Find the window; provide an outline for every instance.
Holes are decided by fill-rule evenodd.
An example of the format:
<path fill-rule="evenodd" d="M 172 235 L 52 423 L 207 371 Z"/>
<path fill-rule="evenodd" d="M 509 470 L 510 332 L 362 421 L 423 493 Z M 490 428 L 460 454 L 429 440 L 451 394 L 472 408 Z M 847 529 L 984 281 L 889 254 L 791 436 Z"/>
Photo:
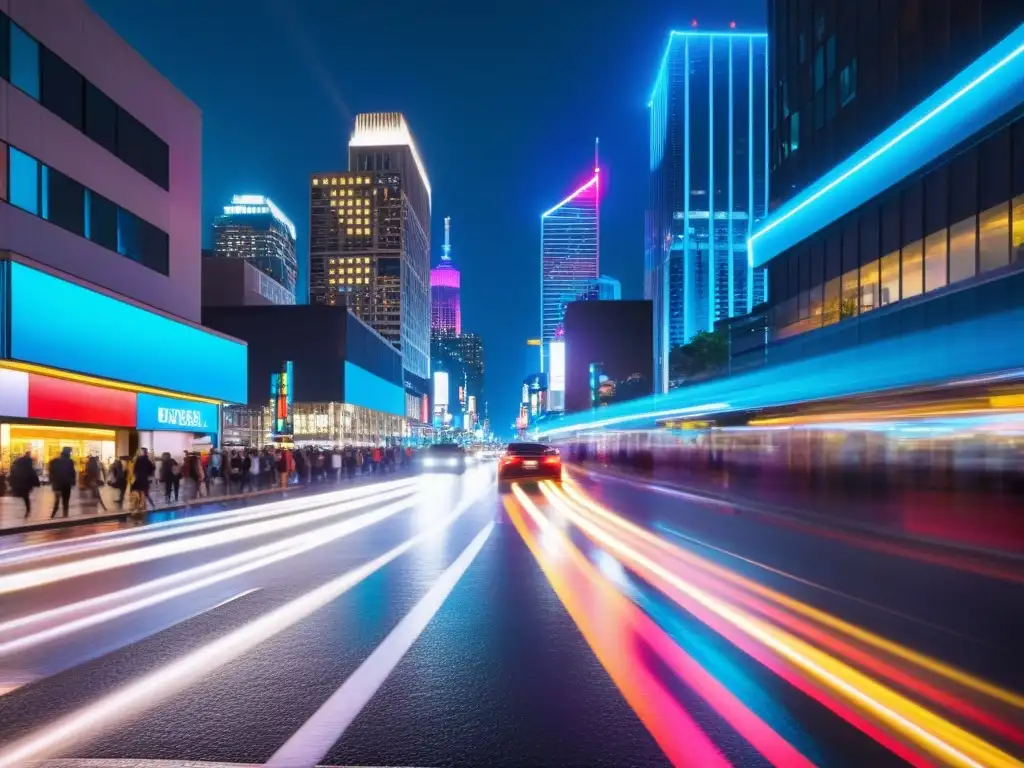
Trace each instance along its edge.
<path fill-rule="evenodd" d="M 853 58 L 848 65 L 841 70 L 839 81 L 839 95 L 840 107 L 844 107 L 853 100 L 856 95 L 857 83 L 857 59 Z"/>
<path fill-rule="evenodd" d="M 113 251 L 119 251 L 118 244 L 118 208 L 114 203 L 102 196 L 92 191 L 87 191 L 87 198 L 86 207 L 88 211 L 88 236 L 91 241 Z"/>
<path fill-rule="evenodd" d="M 164 275 L 169 274 L 169 240 L 168 235 L 158 228 L 143 220 L 137 219 L 141 257 L 141 263 L 145 266 Z"/>
<path fill-rule="evenodd" d="M 10 19 L 0 11 L 0 78 L 6 81 L 10 81 L 10 73 L 9 69 L 10 59 Z"/>
<path fill-rule="evenodd" d="M 8 147 L 4 142 L 0 142 L 0 200 L 7 200 L 7 187 L 8 175 L 7 171 L 8 155 Z M 3 29 L 0 29 L 0 33 L 2 33 Z"/>
<path fill-rule="evenodd" d="M 895 251 L 881 258 L 879 301 L 879 306 L 885 306 L 899 300 L 900 296 L 900 251 Z"/>
<path fill-rule="evenodd" d="M 947 230 L 943 229 L 930 235 L 925 240 L 925 273 L 924 277 L 925 285 L 924 290 L 928 292 L 943 287 L 947 284 Z"/>
<path fill-rule="evenodd" d="M 44 47 L 40 54 L 40 102 L 49 110 L 79 130 L 84 129 L 84 78 L 60 58 Z"/>
<path fill-rule="evenodd" d="M 826 282 L 824 287 L 823 304 L 823 325 L 829 325 L 838 322 L 840 318 L 840 278 L 837 277 Z"/>
<path fill-rule="evenodd" d="M 984 273 L 1005 266 L 1009 263 L 1009 210 L 1008 203 L 1004 202 L 989 209 L 979 214 L 979 272 Z"/>
<path fill-rule="evenodd" d="M 40 95 L 40 80 L 39 43 L 13 22 L 10 25 L 10 82 L 33 98 L 38 100 Z"/>
<path fill-rule="evenodd" d="M 117 154 L 123 161 L 166 190 L 169 186 L 169 147 L 144 125 L 123 109 L 117 108 Z"/>
<path fill-rule="evenodd" d="M 880 261 L 876 260 L 860 267 L 860 311 L 862 314 L 871 310 L 879 306 L 879 277 Z"/>
<path fill-rule="evenodd" d="M 1024 194 L 1014 199 L 1012 205 L 1013 220 L 1012 233 L 1013 256 L 1014 262 L 1024 261 Z"/>
<path fill-rule="evenodd" d="M 955 224 L 950 227 L 949 240 L 949 283 L 952 284 L 975 276 L 977 243 L 976 230 L 977 221 L 975 215 Z"/>
<path fill-rule="evenodd" d="M 814 63 L 814 88 L 815 92 L 819 92 L 824 85 L 825 78 L 824 73 L 824 64 L 823 49 L 819 47 L 815 52 Z"/>
<path fill-rule="evenodd" d="M 141 240 L 137 217 L 123 209 L 117 208 L 117 250 L 121 255 L 141 263 Z"/>
<path fill-rule="evenodd" d="M 30 213 L 39 214 L 39 165 L 36 159 L 11 147 L 9 147 L 9 168 L 8 199 L 10 203 Z"/>
<path fill-rule="evenodd" d="M 85 82 L 85 112 L 84 116 L 85 132 L 87 136 L 113 154 L 117 155 L 117 108 L 114 102 L 91 83 Z"/>
<path fill-rule="evenodd" d="M 835 71 L 836 67 L 836 38 L 834 34 L 828 38 L 826 45 L 826 77 L 831 78 Z"/>
<path fill-rule="evenodd" d="M 50 168 L 44 168 L 46 183 L 43 196 L 44 210 L 44 218 L 65 229 L 79 235 L 85 235 L 85 191 L 82 185 L 63 174 Z"/>
<path fill-rule="evenodd" d="M 901 265 L 902 298 L 907 299 L 921 294 L 923 290 L 923 264 L 922 241 L 918 240 L 903 247 Z"/>
<path fill-rule="evenodd" d="M 790 129 L 790 152 L 794 153 L 799 149 L 800 133 L 800 112 L 798 111 L 792 114 Z"/>

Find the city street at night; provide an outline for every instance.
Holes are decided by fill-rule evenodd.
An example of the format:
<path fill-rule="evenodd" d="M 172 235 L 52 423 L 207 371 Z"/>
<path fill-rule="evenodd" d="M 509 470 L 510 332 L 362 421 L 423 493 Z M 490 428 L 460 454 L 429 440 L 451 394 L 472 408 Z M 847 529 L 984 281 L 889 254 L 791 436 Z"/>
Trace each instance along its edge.
<path fill-rule="evenodd" d="M 296 766 L 335 765 L 763 765 L 1014 764 L 1023 751 L 1020 647 L 1024 635 L 1020 613 L 1024 568 L 1012 560 L 988 560 L 901 540 L 887 541 L 767 518 L 721 502 L 574 469 L 562 485 L 518 486 L 499 498 L 492 468 L 485 464 L 460 475 L 390 476 L 374 483 L 128 529 L 6 537 L 0 559 L 0 765 L 138 765 L 153 760 Z"/>

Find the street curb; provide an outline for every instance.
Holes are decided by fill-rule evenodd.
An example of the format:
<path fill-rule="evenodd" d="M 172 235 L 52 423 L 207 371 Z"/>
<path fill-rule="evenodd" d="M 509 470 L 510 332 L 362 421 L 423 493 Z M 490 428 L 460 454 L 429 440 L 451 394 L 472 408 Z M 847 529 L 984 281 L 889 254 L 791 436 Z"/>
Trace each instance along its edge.
<path fill-rule="evenodd" d="M 717 503 L 726 504 L 766 517 L 787 520 L 797 520 L 823 528 L 834 528 L 862 534 L 870 534 L 913 544 L 926 546 L 957 554 L 1003 560 L 1015 565 L 1024 564 L 1024 554 L 964 544 L 959 544 L 929 537 L 914 536 L 886 528 L 789 508 L 770 506 L 744 499 L 732 498 L 697 488 L 650 478 L 646 484 L 657 485 L 697 497 L 702 497 Z M 644 483 L 644 479 L 614 470 L 597 471 L 569 464 L 569 469 L 597 478 Z"/>

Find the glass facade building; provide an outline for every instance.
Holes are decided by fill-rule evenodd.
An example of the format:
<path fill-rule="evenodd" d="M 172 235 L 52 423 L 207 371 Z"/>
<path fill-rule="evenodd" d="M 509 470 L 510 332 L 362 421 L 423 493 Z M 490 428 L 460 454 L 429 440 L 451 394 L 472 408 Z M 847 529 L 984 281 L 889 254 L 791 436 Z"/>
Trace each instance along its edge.
<path fill-rule="evenodd" d="M 715 322 L 745 313 L 764 301 L 766 292 L 764 271 L 750 267 L 746 241 L 768 210 L 768 46 L 766 34 L 675 32 L 671 33 L 650 98 L 650 194 L 646 226 L 645 295 L 653 301 L 656 390 L 665 391 L 670 385 L 668 373 L 669 349 L 685 344 L 700 331 L 713 331 Z"/>
<path fill-rule="evenodd" d="M 431 321 L 429 259 L 431 193 L 426 171 L 404 117 L 398 113 L 359 114 L 349 146 L 349 171 L 313 174 L 310 180 L 310 302 L 331 304 L 342 303 L 401 351 L 406 371 L 424 379 L 429 373 L 430 326 Z"/>
<path fill-rule="evenodd" d="M 452 263 L 450 251 L 450 217 L 445 217 L 445 237 L 440 265 L 430 271 L 431 299 L 431 334 L 461 334 L 460 272 Z"/>
<path fill-rule="evenodd" d="M 599 171 L 596 167 L 594 175 L 576 191 L 541 215 L 541 369 L 546 372 L 550 343 L 562 337 L 565 308 L 568 303 L 584 298 L 592 291 L 599 276 L 600 230 Z"/>
<path fill-rule="evenodd" d="M 267 291 L 269 295 L 281 300 L 277 303 L 295 303 L 295 295 L 297 274 L 296 233 L 294 225 L 270 198 L 259 195 L 234 195 L 230 205 L 224 206 L 223 213 L 213 221 L 215 257 L 243 259 L 282 287 L 284 291 Z"/>
<path fill-rule="evenodd" d="M 976 296 L 1024 267 L 1024 33 L 1024 7 L 1017 3 L 941 2 L 926 16 L 917 3 L 862 3 L 834 9 L 826 4 L 813 17 L 780 0 L 772 8 L 773 33 L 786 39 L 791 50 L 784 57 L 779 53 L 773 137 L 773 189 L 780 190 L 778 206 L 751 241 L 753 263 L 767 265 L 771 290 L 768 323 L 772 340 L 767 360 L 815 353 L 918 330 L 922 324 L 941 325 L 976 304 Z M 796 107 L 815 116 L 807 126 L 801 116 L 793 128 Z M 864 137 L 884 117 L 890 120 L 875 134 Z M 793 86 L 809 79 L 810 89 Z"/>

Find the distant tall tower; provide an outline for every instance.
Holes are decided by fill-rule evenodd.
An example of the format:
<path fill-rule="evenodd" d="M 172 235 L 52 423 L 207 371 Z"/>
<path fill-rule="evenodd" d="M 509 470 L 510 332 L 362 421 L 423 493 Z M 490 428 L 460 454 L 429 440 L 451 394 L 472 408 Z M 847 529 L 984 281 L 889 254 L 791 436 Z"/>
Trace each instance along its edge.
<path fill-rule="evenodd" d="M 566 305 L 588 295 L 599 276 L 600 233 L 599 228 L 599 167 L 595 164 L 592 177 L 567 197 L 541 215 L 541 369 L 547 371 L 551 342 L 561 339 L 563 331 L 562 324 Z"/>
<path fill-rule="evenodd" d="M 453 264 L 451 260 L 450 229 L 450 217 L 444 217 L 444 242 L 440 264 L 431 270 L 430 276 L 431 296 L 431 334 L 461 334 L 460 272 Z"/>

